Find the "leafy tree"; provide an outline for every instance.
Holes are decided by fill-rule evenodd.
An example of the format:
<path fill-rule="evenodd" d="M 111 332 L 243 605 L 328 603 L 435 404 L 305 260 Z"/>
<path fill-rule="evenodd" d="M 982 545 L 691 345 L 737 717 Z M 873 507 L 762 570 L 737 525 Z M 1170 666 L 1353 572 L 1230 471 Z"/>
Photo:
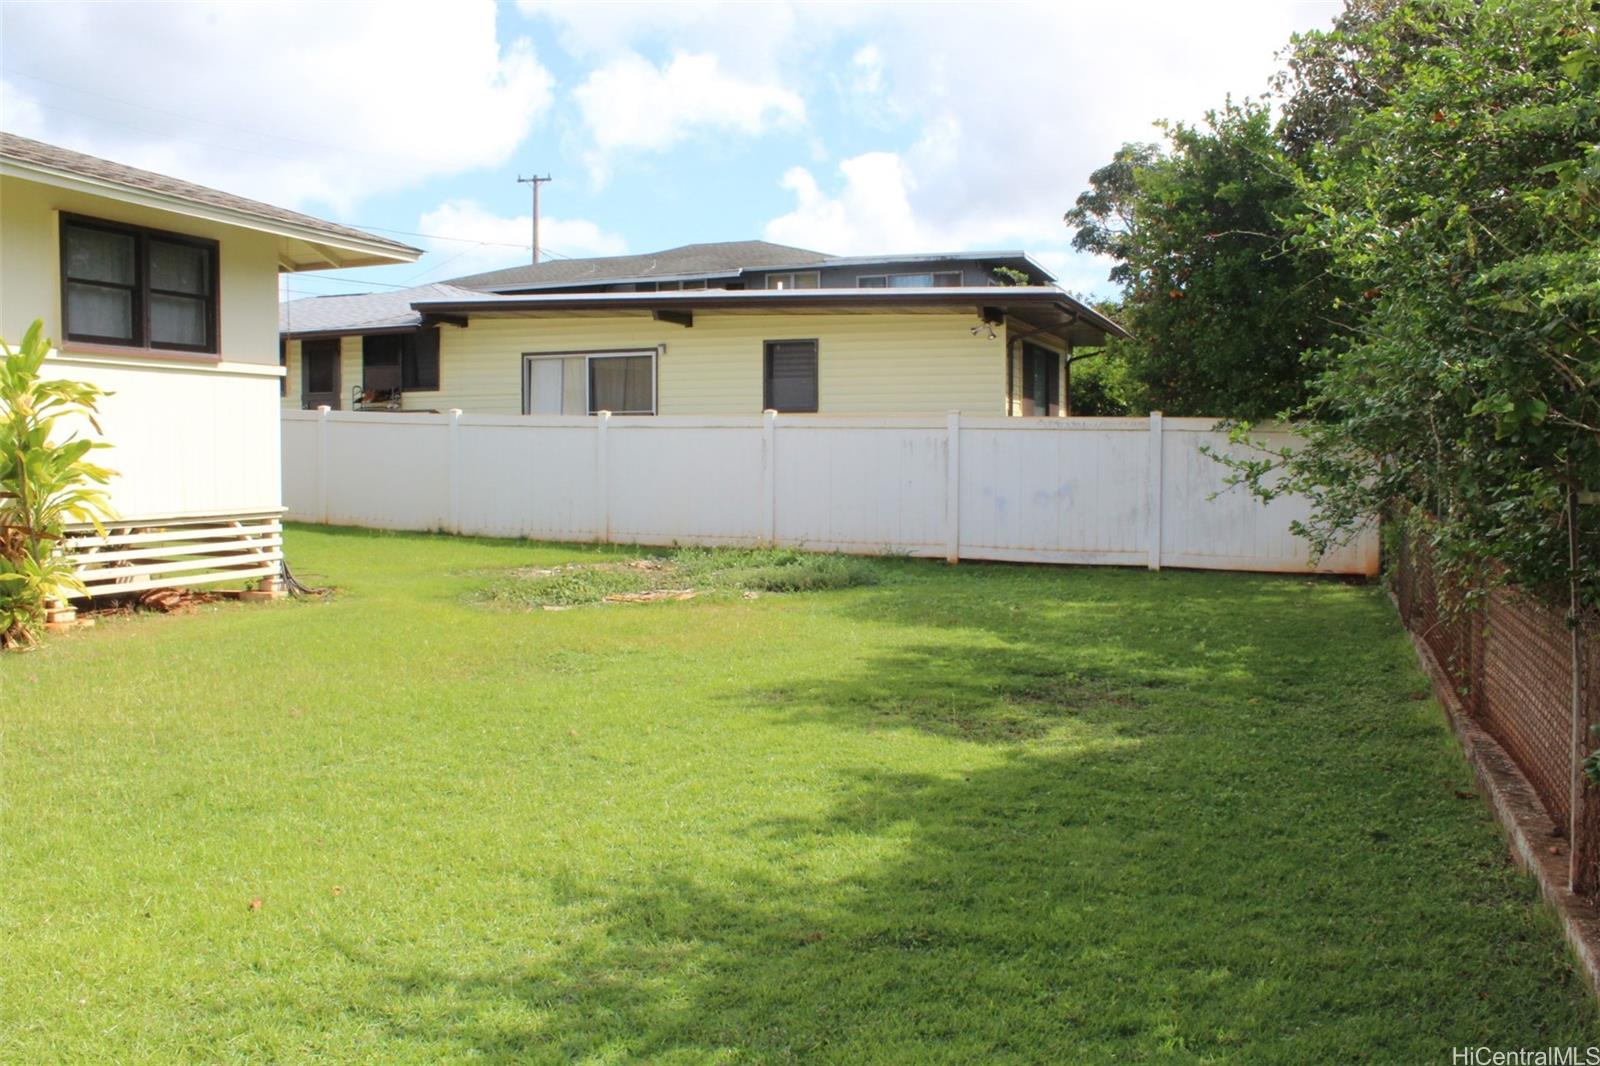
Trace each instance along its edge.
<path fill-rule="evenodd" d="M 1132 378 L 1141 383 L 1142 405 L 1176 414 L 1261 418 L 1303 401 L 1314 369 L 1305 365 L 1302 354 L 1327 347 L 1335 327 L 1324 253 L 1316 247 L 1292 244 L 1284 220 L 1303 211 L 1303 188 L 1294 165 L 1275 139 L 1271 115 L 1264 105 L 1247 102 L 1209 113 L 1203 126 L 1165 125 L 1168 145 L 1126 144 L 1106 167 L 1097 170 L 1065 220 L 1076 228 L 1076 248 L 1113 258 L 1110 278 L 1123 284 L 1122 319 L 1136 339 L 1119 347 Z"/>
<path fill-rule="evenodd" d="M 1512 581 L 1554 589 L 1567 577 L 1563 508 L 1568 488 L 1600 489 L 1600 28 L 1588 0 L 1510 0 L 1491 6 L 1464 0 L 1416 0 L 1389 5 L 1377 17 L 1296 40 L 1291 68 L 1302 72 L 1339 55 L 1338 78 L 1302 78 L 1293 114 L 1343 115 L 1308 140 L 1298 249 L 1327 258 L 1335 274 L 1361 297 L 1353 337 L 1326 356 L 1299 415 L 1307 421 L 1308 445 L 1277 459 L 1288 479 L 1269 489 L 1266 461 L 1242 472 L 1264 495 L 1283 488 L 1309 494 L 1317 506 L 1305 532 L 1326 546 L 1394 502 L 1412 502 L 1436 516 L 1435 537 L 1447 560 L 1500 559 Z M 1600 603 L 1600 543 L 1585 544 L 1587 596 Z"/>

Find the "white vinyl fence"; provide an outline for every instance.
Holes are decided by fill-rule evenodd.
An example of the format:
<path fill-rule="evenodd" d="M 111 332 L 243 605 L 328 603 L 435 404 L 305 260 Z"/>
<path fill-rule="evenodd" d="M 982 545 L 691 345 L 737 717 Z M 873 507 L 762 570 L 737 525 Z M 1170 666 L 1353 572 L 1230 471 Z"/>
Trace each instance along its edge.
<path fill-rule="evenodd" d="M 641 418 L 329 412 L 283 413 L 284 500 L 291 519 L 389 529 L 637 544 L 781 545 L 864 554 L 903 554 L 960 559 L 1302 572 L 1308 568 L 1307 543 L 1289 533 L 1290 521 L 1307 513 L 1306 501 L 1285 497 L 1266 505 L 1224 484 L 1227 470 L 1198 449 L 1231 447 L 1209 418 L 1022 419 L 994 417 L 658 416 Z M 1371 531 L 1315 566 L 1323 573 L 1374 574 L 1377 569 L 1377 535 Z"/>

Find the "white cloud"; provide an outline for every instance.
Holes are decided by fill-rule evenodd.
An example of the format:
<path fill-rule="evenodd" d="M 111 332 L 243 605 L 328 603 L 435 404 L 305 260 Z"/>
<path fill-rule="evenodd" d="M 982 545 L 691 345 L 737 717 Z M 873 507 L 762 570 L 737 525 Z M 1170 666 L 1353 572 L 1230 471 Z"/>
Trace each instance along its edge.
<path fill-rule="evenodd" d="M 767 223 L 764 232 L 766 240 L 842 254 L 870 253 L 892 249 L 908 251 L 930 250 L 939 243 L 956 247 L 960 242 L 942 241 L 917 219 L 911 204 L 913 184 L 899 155 L 889 152 L 871 152 L 845 160 L 840 166 L 845 186 L 837 197 L 826 196 L 809 170 L 795 166 L 784 175 L 781 185 L 796 195 L 796 209 Z"/>
<path fill-rule="evenodd" d="M 852 91 L 859 95 L 875 95 L 883 91 L 884 85 L 883 57 L 877 46 L 873 44 L 863 46 L 856 51 L 851 60 L 855 73 L 852 85 Z"/>
<path fill-rule="evenodd" d="M 474 0 L 456 3 L 7 4 L 0 6 L 0 120 L 13 131 L 290 206 L 321 205 L 343 215 L 362 197 L 506 161 L 550 103 L 552 81 L 527 40 L 497 41 L 493 3 Z M 64 64 L 51 57 L 79 57 Z"/>
<path fill-rule="evenodd" d="M 823 91 L 857 128 L 882 128 L 879 145 L 856 145 L 836 172 L 795 172 L 798 153 L 773 164 L 796 203 L 767 226 L 767 236 L 844 252 L 1016 245 L 1072 255 L 1063 216 L 1094 171 L 1125 141 L 1158 139 L 1157 118 L 1197 121 L 1228 97 L 1261 94 L 1292 31 L 1329 24 L 1339 5 L 1313 0 L 1237 0 L 1220 18 L 1217 7 L 1185 0 L 1129 0 L 1113 5 L 1052 3 L 829 5 L 786 3 L 617 6 L 524 2 L 525 10 L 553 21 L 566 46 L 584 54 L 609 55 L 625 50 L 694 48 L 756 84 L 789 86 L 806 93 L 818 133 L 827 136 Z M 1104 266 L 1083 257 L 1070 276 Z"/>
<path fill-rule="evenodd" d="M 423 214 L 416 225 L 420 232 L 452 238 L 420 238 L 429 250 L 412 279 L 417 283 L 454 278 L 529 262 L 531 243 L 531 216 L 499 217 L 472 200 L 450 200 Z M 605 231 L 589 220 L 543 217 L 540 226 L 540 242 L 547 256 L 583 257 L 625 254 L 627 248 L 622 236 Z"/>
<path fill-rule="evenodd" d="M 611 155 L 620 150 L 663 150 L 702 130 L 755 135 L 776 124 L 804 122 L 805 106 L 799 95 L 782 87 L 743 80 L 724 72 L 716 55 L 679 53 L 661 68 L 633 52 L 616 57 L 592 72 L 573 92 L 593 147 L 588 158 L 595 177 L 604 177 Z"/>

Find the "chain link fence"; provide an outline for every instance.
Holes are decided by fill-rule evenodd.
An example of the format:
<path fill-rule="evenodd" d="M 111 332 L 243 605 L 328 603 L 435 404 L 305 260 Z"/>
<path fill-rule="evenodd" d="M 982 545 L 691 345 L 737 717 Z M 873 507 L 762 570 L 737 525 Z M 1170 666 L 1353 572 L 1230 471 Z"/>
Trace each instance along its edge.
<path fill-rule="evenodd" d="M 1476 589 L 1452 581 L 1438 565 L 1425 535 L 1413 528 L 1399 537 L 1389 573 L 1403 623 L 1431 651 L 1467 714 L 1497 741 L 1526 777 L 1550 817 L 1554 836 L 1571 836 L 1572 888 L 1589 895 L 1600 889 L 1600 794 L 1578 774 L 1575 788 L 1575 761 L 1600 744 L 1589 728 L 1600 708 L 1600 641 L 1588 636 L 1583 642 L 1583 689 L 1574 700 L 1572 632 L 1567 623 L 1568 611 L 1503 584 Z M 1574 715 L 1582 736 L 1578 755 L 1574 756 Z M 1577 820 L 1572 817 L 1575 795 L 1579 807 Z"/>

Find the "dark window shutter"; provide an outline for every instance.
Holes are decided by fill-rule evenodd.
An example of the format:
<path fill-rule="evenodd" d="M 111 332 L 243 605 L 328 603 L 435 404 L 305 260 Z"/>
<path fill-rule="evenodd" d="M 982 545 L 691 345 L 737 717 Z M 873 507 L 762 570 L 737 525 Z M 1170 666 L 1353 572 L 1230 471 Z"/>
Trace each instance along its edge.
<path fill-rule="evenodd" d="M 765 373 L 764 406 L 768 409 L 791 412 L 816 412 L 818 408 L 818 348 L 816 340 L 767 342 L 765 353 Z"/>

